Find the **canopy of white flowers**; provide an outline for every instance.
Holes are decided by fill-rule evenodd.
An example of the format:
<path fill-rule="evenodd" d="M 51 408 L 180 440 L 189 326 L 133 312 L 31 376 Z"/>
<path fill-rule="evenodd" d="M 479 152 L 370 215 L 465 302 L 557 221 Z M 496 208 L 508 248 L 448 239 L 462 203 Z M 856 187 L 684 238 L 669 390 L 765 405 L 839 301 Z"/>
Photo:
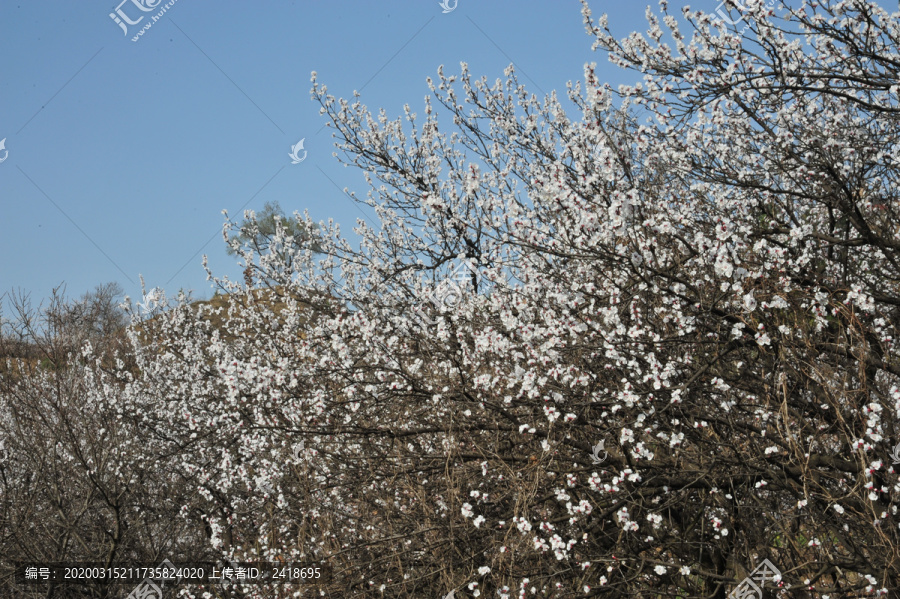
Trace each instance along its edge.
<path fill-rule="evenodd" d="M 509 68 L 503 81 L 439 72 L 420 118 L 408 105 L 401 119 L 371 113 L 359 98 L 335 99 L 313 74 L 312 95 L 333 128 L 340 159 L 366 172 L 377 226 L 358 222 L 359 244 L 350 244 L 336 223 L 319 223 L 315 251 L 296 245 L 280 227 L 263 256 L 233 240 L 229 218 L 222 233 L 250 269 L 252 286 L 210 276 L 235 299 L 215 316 L 183 303 L 132 329 L 135 366 L 101 370 L 91 380 L 90 398 L 143 430 L 139 453 L 197 490 L 180 505 L 182 515 L 203 514 L 212 549 L 234 558 L 324 563 L 332 569 L 328 596 L 456 597 L 722 597 L 765 558 L 783 573 L 767 586 L 793 597 L 854 597 L 900 591 L 900 481 L 890 453 L 900 440 L 900 363 L 896 343 L 900 301 L 900 202 L 897 189 L 900 143 L 900 17 L 864 0 L 789 3 L 749 0 L 734 27 L 712 12 L 647 10 L 648 30 L 618 41 L 584 4 L 584 22 L 597 50 L 641 80 L 615 91 L 601 81 L 592 63 L 566 92 L 576 114 L 557 98 L 532 96 Z"/>

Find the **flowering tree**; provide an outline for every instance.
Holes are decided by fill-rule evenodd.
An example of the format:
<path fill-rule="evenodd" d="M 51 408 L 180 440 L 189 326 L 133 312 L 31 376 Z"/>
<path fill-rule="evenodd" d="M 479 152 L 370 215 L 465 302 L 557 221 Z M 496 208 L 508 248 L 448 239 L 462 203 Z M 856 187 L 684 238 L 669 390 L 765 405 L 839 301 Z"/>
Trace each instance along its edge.
<path fill-rule="evenodd" d="M 133 367 L 126 348 L 116 327 L 123 319 L 115 301 L 117 286 L 105 285 L 76 301 L 67 300 L 60 289 L 55 289 L 48 306 L 33 309 L 26 295 L 12 297 L 14 318 L 5 321 L 0 339 L 0 577 L 0 597 L 109 598 L 126 587 L 112 587 L 105 579 L 82 585 L 21 586 L 13 576 L 15 562 L 48 563 L 158 563 L 165 558 L 181 562 L 218 556 L 207 543 L 200 517 L 180 517 L 179 509 L 195 495 L 194 485 L 176 470 L 167 468 L 173 447 L 164 439 L 154 437 L 122 400 L 122 388 L 114 379 Z"/>
<path fill-rule="evenodd" d="M 510 67 L 503 82 L 439 74 L 421 122 L 408 106 L 401 120 L 371 114 L 359 99 L 337 100 L 313 77 L 312 95 L 329 119 L 346 161 L 366 171 L 380 228 L 358 223 L 359 247 L 351 246 L 333 222 L 320 226 L 314 251 L 290 243 L 287 227 L 278 227 L 265 252 L 235 247 L 267 294 L 250 294 L 237 282 L 215 279 L 235 300 L 226 307 L 181 305 L 132 333 L 136 371 L 102 375 L 123 384 L 116 406 L 157 443 L 169 444 L 177 471 L 199 490 L 181 509 L 208 524 L 211 546 L 228 557 L 329 564 L 330 579 L 308 588 L 332 597 L 551 596 L 723 597 L 765 558 L 777 568 L 762 585 L 792 597 L 854 597 L 900 590 L 897 496 L 900 491 L 891 453 L 900 409 L 900 365 L 894 343 L 900 280 L 897 182 L 900 18 L 862 0 L 772 6 L 748 1 L 737 26 L 686 8 L 680 25 L 661 1 L 661 14 L 647 13 L 649 31 L 618 40 L 583 6 L 586 30 L 615 64 L 644 73 L 643 83 L 614 92 L 586 65 L 584 82 L 569 86 L 568 98 L 582 114 L 572 121 L 555 95 L 540 100 L 527 92 Z M 287 597 L 294 589 L 274 585 L 270 591 Z M 453 122 L 448 133 L 439 129 L 439 116 Z M 225 330 L 210 325 L 214 309 Z"/>

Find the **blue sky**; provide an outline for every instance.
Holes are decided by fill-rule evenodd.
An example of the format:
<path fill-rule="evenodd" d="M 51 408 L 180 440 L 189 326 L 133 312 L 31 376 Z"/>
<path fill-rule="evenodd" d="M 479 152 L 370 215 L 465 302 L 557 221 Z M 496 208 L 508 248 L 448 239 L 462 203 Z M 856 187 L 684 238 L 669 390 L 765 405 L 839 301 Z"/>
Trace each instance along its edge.
<path fill-rule="evenodd" d="M 288 212 L 308 210 L 316 221 L 334 218 L 348 236 L 364 211 L 340 191 L 346 186 L 365 198 L 367 188 L 361 173 L 336 161 L 331 133 L 309 94 L 311 70 L 336 97 L 350 97 L 355 89 L 372 111 L 382 107 L 395 119 L 406 102 L 421 115 L 426 82 L 442 63 L 448 74 L 458 73 L 460 60 L 468 62 L 471 74 L 496 79 L 508 64 L 515 63 L 522 83 L 539 96 L 556 89 L 563 98 L 566 81 L 581 80 L 584 62 L 597 61 L 600 75 L 614 85 L 636 79 L 590 50 L 592 39 L 585 34 L 577 0 L 459 0 L 454 11 L 444 14 L 438 0 L 213 2 L 208 0 L 178 0 L 134 43 L 131 38 L 168 0 L 18 2 L 0 2 L 0 130 L 8 154 L 0 167 L 0 293 L 22 289 L 39 302 L 62 282 L 74 297 L 103 282 L 117 281 L 133 299 L 140 300 L 139 276 L 173 296 L 179 288 L 192 289 L 196 298 L 213 293 L 201 265 L 205 253 L 215 274 L 240 278 L 235 258 L 226 255 L 221 236 L 224 208 L 233 218 L 275 200 Z M 607 12 L 615 34 L 644 29 L 645 3 L 593 1 L 594 16 Z M 126 34 L 109 15 L 118 8 L 132 21 L 145 17 Z M 303 137 L 308 155 L 301 164 L 290 164 L 289 149 Z M 135 6 L 141 2 L 157 8 L 144 13 Z"/>

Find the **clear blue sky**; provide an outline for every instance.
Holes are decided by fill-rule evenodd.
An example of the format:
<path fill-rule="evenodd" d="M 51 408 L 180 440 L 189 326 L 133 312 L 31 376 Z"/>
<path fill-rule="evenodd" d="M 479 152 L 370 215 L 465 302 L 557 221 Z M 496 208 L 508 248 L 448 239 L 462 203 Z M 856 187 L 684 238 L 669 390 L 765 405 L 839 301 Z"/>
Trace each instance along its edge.
<path fill-rule="evenodd" d="M 421 115 L 427 79 L 443 64 L 448 74 L 458 73 L 460 60 L 468 62 L 473 75 L 495 80 L 512 61 L 529 90 L 541 95 L 555 89 L 563 98 L 566 81 L 581 80 L 584 62 L 597 61 L 599 74 L 616 86 L 636 77 L 609 64 L 605 56 L 591 52 L 577 0 L 459 0 L 454 11 L 444 14 L 438 0 L 212 2 L 208 0 L 178 0 L 135 43 L 130 39 L 168 0 L 149 13 L 138 10 L 136 3 L 155 5 L 159 0 L 18 1 L 6 0 L 0 3 L 0 135 L 8 154 L 0 166 L 0 294 L 20 288 L 38 302 L 64 281 L 70 296 L 77 296 L 103 282 L 118 281 L 133 299 L 140 300 L 139 273 L 150 287 L 162 286 L 171 297 L 181 288 L 194 290 L 195 298 L 212 295 L 200 262 L 206 253 L 215 274 L 241 277 L 234 258 L 226 255 L 221 237 L 223 208 L 234 218 L 276 199 L 288 213 L 308 209 L 315 220 L 336 219 L 347 235 L 364 212 L 340 191 L 345 185 L 364 198 L 367 188 L 360 172 L 337 163 L 329 130 L 310 97 L 310 74 L 314 69 L 331 94 L 348 98 L 356 89 L 372 111 L 384 106 L 391 119 L 401 114 L 405 102 Z M 646 30 L 643 2 L 592 2 L 594 16 L 607 12 L 615 34 Z M 131 20 L 146 16 L 126 34 L 109 16 L 118 7 Z M 304 137 L 307 159 L 293 166 L 287 153 Z"/>

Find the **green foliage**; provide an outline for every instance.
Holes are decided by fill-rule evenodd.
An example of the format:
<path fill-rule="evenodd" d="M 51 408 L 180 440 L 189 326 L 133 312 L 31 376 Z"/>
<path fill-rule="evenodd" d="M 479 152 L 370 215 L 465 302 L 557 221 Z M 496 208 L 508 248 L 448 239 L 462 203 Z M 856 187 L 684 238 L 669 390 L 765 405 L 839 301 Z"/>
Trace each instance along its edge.
<path fill-rule="evenodd" d="M 271 241 L 277 231 L 279 222 L 289 236 L 293 236 L 293 243 L 298 247 L 311 249 L 315 252 L 319 252 L 320 248 L 314 240 L 316 227 L 311 228 L 295 219 L 287 217 L 278 202 L 266 202 L 261 212 L 257 213 L 255 220 L 245 219 L 239 228 L 240 233 L 231 237 L 239 241 L 242 246 L 248 246 L 252 248 L 258 253 L 264 253 L 269 250 Z M 237 254 L 236 250 L 230 246 L 225 250 L 231 255 Z"/>

